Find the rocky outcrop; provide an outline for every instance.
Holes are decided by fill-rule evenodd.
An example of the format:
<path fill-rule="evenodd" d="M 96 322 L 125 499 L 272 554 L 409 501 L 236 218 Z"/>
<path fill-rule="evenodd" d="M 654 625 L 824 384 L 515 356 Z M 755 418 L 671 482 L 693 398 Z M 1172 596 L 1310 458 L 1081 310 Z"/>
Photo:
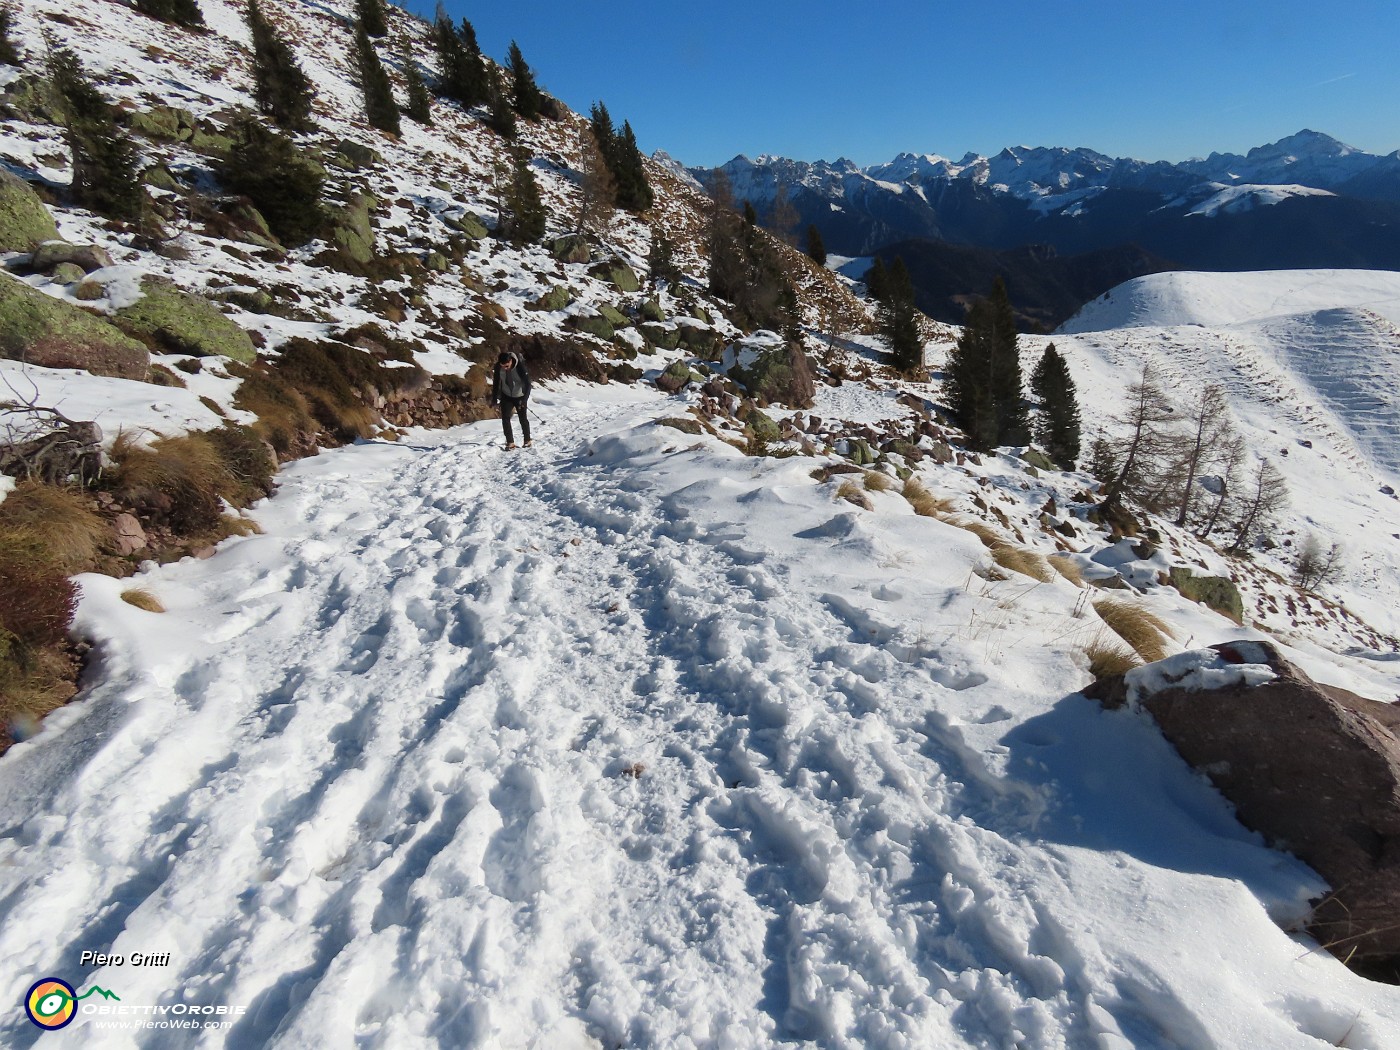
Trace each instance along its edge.
<path fill-rule="evenodd" d="M 620 259 L 610 259 L 596 264 L 588 271 L 592 276 L 611 284 L 620 291 L 627 292 L 637 292 L 640 288 L 640 282 L 634 270 Z"/>
<path fill-rule="evenodd" d="M 1369 700 L 1338 688 L 1318 685 L 1265 642 L 1237 642 L 1189 652 L 1096 683 L 1084 692 L 1111 707 L 1127 703 L 1148 713 L 1186 761 L 1206 775 L 1235 806 L 1242 822 L 1312 866 L 1334 889 L 1315 906 L 1308 929 L 1324 946 L 1362 971 L 1400 968 L 1400 712 L 1400 706 Z"/>
<path fill-rule="evenodd" d="M 797 344 L 789 343 L 784 346 L 760 353 L 751 366 L 730 368 L 730 375 L 745 386 L 752 396 L 768 402 L 803 408 L 810 407 L 815 400 L 815 384 L 811 366 L 805 354 Z"/>
<path fill-rule="evenodd" d="M 583 264 L 591 261 L 591 251 L 587 238 L 579 234 L 572 234 L 555 239 L 550 246 L 550 252 L 553 258 L 561 262 L 569 264 Z"/>
<path fill-rule="evenodd" d="M 94 374 L 137 380 L 145 379 L 149 361 L 147 348 L 102 319 L 59 299 L 47 295 L 14 278 L 0 275 L 0 357 L 46 367 L 83 369 Z"/>
<path fill-rule="evenodd" d="M 375 240 L 371 217 L 373 209 L 378 205 L 376 199 L 368 194 L 358 194 L 349 203 L 330 213 L 329 230 L 329 240 L 344 257 L 360 267 L 368 266 L 375 257 Z"/>
<path fill-rule="evenodd" d="M 244 362 L 253 362 L 257 353 L 248 333 L 224 315 L 209 301 L 182 291 L 163 278 L 147 277 L 142 280 L 143 295 L 136 303 L 117 311 L 116 322 L 126 332 L 158 350 L 201 357 L 218 355 Z"/>
<path fill-rule="evenodd" d="M 44 242 L 57 239 L 59 235 L 54 219 L 43 202 L 26 181 L 0 168 L 0 252 L 30 252 Z"/>

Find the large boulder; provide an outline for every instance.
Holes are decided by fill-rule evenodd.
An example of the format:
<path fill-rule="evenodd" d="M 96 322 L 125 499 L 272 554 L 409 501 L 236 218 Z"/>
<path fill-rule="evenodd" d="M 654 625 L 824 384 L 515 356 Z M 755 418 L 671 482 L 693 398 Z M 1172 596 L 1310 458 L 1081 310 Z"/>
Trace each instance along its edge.
<path fill-rule="evenodd" d="M 1084 692 L 1111 707 L 1126 703 L 1149 713 L 1185 760 L 1205 774 L 1234 805 L 1242 822 L 1312 866 L 1334 889 L 1315 906 L 1308 930 L 1334 952 L 1362 970 L 1393 970 L 1400 965 L 1400 712 L 1400 707 L 1315 683 L 1267 642 L 1234 642 L 1185 653 L 1097 682 Z"/>
<path fill-rule="evenodd" d="M 116 312 L 117 323 L 125 331 L 153 347 L 168 352 L 202 357 L 217 355 L 248 363 L 255 359 L 256 351 L 249 334 L 203 298 L 182 291 L 163 278 L 147 277 L 142 280 L 142 297 L 135 303 Z"/>
<path fill-rule="evenodd" d="M 49 240 L 38 246 L 33 253 L 29 267 L 36 273 L 48 273 L 61 264 L 74 264 L 86 273 L 112 266 L 113 260 L 110 254 L 99 245 L 87 244 L 72 244 L 59 240 Z"/>
<path fill-rule="evenodd" d="M 133 131 L 152 139 L 188 142 L 194 137 L 196 121 L 191 111 L 171 106 L 157 105 L 145 110 L 131 112 L 128 117 L 129 125 Z"/>
<path fill-rule="evenodd" d="M 20 280 L 0 275 L 0 358 L 25 361 L 42 367 L 82 369 L 99 375 L 144 380 L 149 364 L 149 353 L 143 344 L 129 337 L 101 318 L 35 289 Z"/>
<path fill-rule="evenodd" d="M 586 237 L 580 234 L 570 234 L 556 239 L 551 243 L 550 250 L 552 257 L 563 263 L 576 264 L 588 263 L 591 259 L 591 250 Z"/>
<path fill-rule="evenodd" d="M 1238 623 L 1242 623 L 1244 618 L 1243 599 L 1237 587 L 1229 577 L 1209 576 L 1197 576 L 1188 568 L 1181 566 L 1172 566 L 1169 570 L 1170 583 L 1184 596 L 1193 601 L 1204 604 Z"/>
<path fill-rule="evenodd" d="M 335 145 L 331 161 L 335 165 L 353 171 L 383 163 L 383 156 L 376 149 L 347 138 L 342 138 Z"/>
<path fill-rule="evenodd" d="M 811 365 L 801 347 L 794 342 L 760 353 L 750 366 L 730 368 L 730 375 L 745 386 L 753 397 L 762 397 L 770 403 L 778 403 L 797 408 L 811 407 L 815 400 L 815 384 Z"/>
<path fill-rule="evenodd" d="M 330 212 L 330 241 L 344 256 L 360 266 L 368 266 L 375 257 L 375 241 L 371 215 L 377 204 L 375 198 L 366 194 L 358 194 L 342 207 Z"/>
<path fill-rule="evenodd" d="M 597 263 L 588 271 L 591 275 L 609 283 L 619 290 L 625 292 L 637 292 L 640 288 L 640 282 L 635 272 L 632 268 L 620 259 L 615 258 Z"/>
<path fill-rule="evenodd" d="M 63 122 L 64 112 L 62 98 L 48 78 L 23 73 L 6 84 L 0 95 L 0 116 L 29 123 L 59 124 Z"/>
<path fill-rule="evenodd" d="M 0 168 L 0 252 L 30 252 L 45 241 L 57 239 L 59 235 L 54 219 L 43 202 L 27 182 Z"/>

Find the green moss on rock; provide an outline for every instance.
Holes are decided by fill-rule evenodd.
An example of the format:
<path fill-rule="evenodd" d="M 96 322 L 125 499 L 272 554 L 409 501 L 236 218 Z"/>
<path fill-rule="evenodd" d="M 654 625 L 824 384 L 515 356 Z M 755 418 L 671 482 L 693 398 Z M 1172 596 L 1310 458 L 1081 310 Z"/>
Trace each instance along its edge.
<path fill-rule="evenodd" d="M 601 262 L 590 268 L 589 273 L 593 276 L 610 283 L 619 290 L 625 292 L 637 292 L 640 288 L 640 282 L 635 272 L 626 263 L 619 259 L 613 259 Z"/>
<path fill-rule="evenodd" d="M 251 364 L 257 354 L 248 333 L 222 314 L 213 304 L 202 298 L 182 291 L 163 278 L 146 277 L 142 283 L 143 297 L 136 303 L 118 311 L 116 322 L 129 334 L 156 348 L 169 352 L 202 357 L 216 355 Z"/>
<path fill-rule="evenodd" d="M 0 275 L 0 357 L 46 367 L 81 369 L 99 375 L 138 380 L 144 379 L 149 365 L 149 353 L 143 344 L 129 337 L 101 318 L 35 289 L 16 279 Z"/>
<path fill-rule="evenodd" d="M 1242 623 L 1244 618 L 1243 600 L 1237 587 L 1229 577 L 1209 576 L 1195 576 L 1188 567 L 1172 566 L 1169 571 L 1170 582 L 1186 598 L 1204 604 L 1238 623 Z"/>
<path fill-rule="evenodd" d="M 45 241 L 58 239 L 59 235 L 54 219 L 42 201 L 28 183 L 0 168 L 0 251 L 30 252 Z"/>
<path fill-rule="evenodd" d="M 576 330 L 604 340 L 611 340 L 615 333 L 612 323 L 600 315 L 575 316 L 572 320 L 573 325 Z"/>
<path fill-rule="evenodd" d="M 373 197 L 366 194 L 359 194 L 344 206 L 330 212 L 330 241 L 345 256 L 361 266 L 368 266 L 375 258 L 374 235 L 371 217 L 372 211 L 377 203 Z"/>
<path fill-rule="evenodd" d="M 618 329 L 627 327 L 632 324 L 631 320 L 623 313 L 610 305 L 604 304 L 598 307 L 599 314 L 604 317 L 613 327 Z"/>

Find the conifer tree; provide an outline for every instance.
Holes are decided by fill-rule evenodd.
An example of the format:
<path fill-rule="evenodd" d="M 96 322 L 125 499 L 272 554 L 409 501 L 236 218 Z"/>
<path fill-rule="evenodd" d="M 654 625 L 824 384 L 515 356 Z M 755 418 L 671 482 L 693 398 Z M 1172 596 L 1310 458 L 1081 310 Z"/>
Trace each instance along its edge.
<path fill-rule="evenodd" d="M 373 38 L 381 38 L 388 35 L 387 14 L 383 0 L 355 0 L 355 16 L 357 21 L 364 26 L 366 34 Z"/>
<path fill-rule="evenodd" d="M 363 23 L 357 20 L 354 32 L 354 45 L 357 80 L 363 94 L 367 121 L 373 127 L 397 136 L 401 133 L 399 109 L 393 95 L 392 85 L 379 59 L 369 35 Z"/>
<path fill-rule="evenodd" d="M 16 66 L 20 65 L 22 60 L 19 51 L 12 38 L 14 20 L 13 9 L 7 4 L 0 4 L 0 63 Z"/>
<path fill-rule="evenodd" d="M 673 283 L 680 277 L 680 271 L 674 260 L 674 244 L 658 229 L 653 227 L 651 242 L 649 249 L 648 260 L 649 275 L 653 285 L 661 281 Z"/>
<path fill-rule="evenodd" d="M 530 164 L 530 157 L 524 149 L 516 147 L 512 152 L 512 165 L 510 179 L 502 203 L 501 232 L 516 245 L 540 241 L 546 230 L 547 212 L 541 198 L 537 181 Z"/>
<path fill-rule="evenodd" d="M 514 141 L 518 134 L 515 111 L 511 104 L 510 97 L 502 76 L 498 70 L 492 70 L 488 77 L 489 81 L 488 97 L 489 111 L 486 124 L 508 142 Z"/>
<path fill-rule="evenodd" d="M 291 140 L 277 133 L 252 116 L 247 116 L 230 126 L 236 146 L 215 168 L 216 177 L 229 192 L 247 196 L 267 222 L 270 230 L 286 247 L 295 247 L 312 239 L 319 233 L 325 219 L 320 202 L 325 173 L 305 157 Z"/>
<path fill-rule="evenodd" d="M 805 252 L 818 266 L 825 267 L 827 259 L 827 254 L 821 234 L 815 225 L 809 225 L 806 232 L 806 241 Z"/>
<path fill-rule="evenodd" d="M 135 9 L 141 13 L 156 19 L 188 28 L 203 28 L 205 23 L 202 12 L 196 0 L 135 0 Z"/>
<path fill-rule="evenodd" d="M 625 121 L 617 143 L 616 154 L 618 193 L 619 205 L 630 212 L 639 213 L 652 206 L 654 196 L 645 172 L 645 164 L 629 121 Z"/>
<path fill-rule="evenodd" d="M 432 126 L 431 103 L 431 95 L 414 59 L 410 42 L 405 40 L 400 49 L 400 60 L 405 72 L 408 102 L 404 111 L 412 120 L 421 125 Z"/>
<path fill-rule="evenodd" d="M 746 201 L 746 215 L 742 219 L 734 210 L 729 182 L 722 171 L 716 171 L 711 182 L 712 203 L 707 243 L 709 254 L 709 284 L 711 292 L 735 305 L 735 315 L 747 326 L 781 330 L 793 323 L 788 305 L 792 301 L 788 281 L 780 259 L 767 236 L 756 224 L 756 214 Z"/>
<path fill-rule="evenodd" d="M 314 94 L 311 84 L 297 62 L 292 48 L 264 15 L 258 0 L 247 0 L 246 16 L 253 42 L 253 57 L 254 95 L 258 111 L 285 130 L 295 132 L 308 131 L 312 129 L 311 110 Z"/>
<path fill-rule="evenodd" d="M 440 4 L 432 32 L 432 39 L 438 55 L 441 75 L 438 85 L 439 94 L 458 103 L 466 109 L 488 102 L 490 97 L 490 85 L 486 68 L 471 23 L 464 18 L 456 29 Z"/>
<path fill-rule="evenodd" d="M 972 447 L 986 451 L 1000 445 L 1024 443 L 1029 440 L 1030 429 L 1025 407 L 1015 321 L 1004 284 L 998 277 L 990 298 L 978 300 L 969 311 L 962 335 L 949 357 L 945 373 L 945 394 L 955 421 L 966 434 Z"/>
<path fill-rule="evenodd" d="M 909 376 L 923 367 L 923 343 L 917 319 L 912 282 L 902 257 L 897 257 L 889 270 L 884 295 L 880 303 L 879 320 L 881 334 L 889 346 L 890 364 L 900 372 Z"/>
<path fill-rule="evenodd" d="M 525 60 L 517 43 L 512 39 L 508 55 L 508 66 L 511 85 L 511 103 L 516 113 L 526 120 L 534 122 L 539 120 L 543 103 L 543 95 L 535 82 L 533 74 Z"/>
<path fill-rule="evenodd" d="M 1024 398 L 1024 388 L 1015 320 L 1004 281 L 999 276 L 994 283 L 990 301 L 991 346 L 993 359 L 990 381 L 992 398 L 995 406 L 998 445 L 1024 444 L 1030 441 L 1030 425 Z"/>
<path fill-rule="evenodd" d="M 66 138 L 72 154 L 73 173 L 71 191 L 75 202 L 102 214 L 131 222 L 141 220 L 145 199 L 139 180 L 137 148 L 117 122 L 115 111 L 92 84 L 75 54 L 48 38 L 47 74 L 62 99 L 66 120 Z"/>
<path fill-rule="evenodd" d="M 1063 469 L 1070 470 L 1075 468 L 1080 453 L 1081 437 L 1076 388 L 1065 361 L 1052 343 L 1047 346 L 1032 375 L 1031 389 L 1041 403 L 1035 436 L 1051 460 Z"/>
<path fill-rule="evenodd" d="M 864 277 L 868 297 L 878 303 L 884 298 L 887 281 L 887 271 L 882 259 L 877 256 Z"/>
<path fill-rule="evenodd" d="M 594 102 L 590 111 L 590 126 L 599 150 L 610 169 L 616 175 L 617 166 L 616 157 L 616 134 L 611 117 L 604 103 Z"/>

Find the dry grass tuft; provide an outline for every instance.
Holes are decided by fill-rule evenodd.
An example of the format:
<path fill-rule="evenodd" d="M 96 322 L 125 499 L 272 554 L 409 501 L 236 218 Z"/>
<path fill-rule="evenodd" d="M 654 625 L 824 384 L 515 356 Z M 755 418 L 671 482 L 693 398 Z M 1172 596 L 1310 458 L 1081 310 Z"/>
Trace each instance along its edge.
<path fill-rule="evenodd" d="M 973 534 L 990 550 L 1006 544 L 1004 537 L 995 530 L 976 519 L 964 516 L 958 516 L 953 518 L 947 519 L 949 523 Z"/>
<path fill-rule="evenodd" d="M 52 485 L 37 481 L 24 481 L 17 485 L 0 504 L 0 548 L 7 556 L 39 559 L 67 575 L 91 568 L 107 533 L 107 526 L 83 493 L 67 486 Z"/>
<path fill-rule="evenodd" d="M 1004 568 L 1032 578 L 1041 582 L 1050 582 L 1055 578 L 1055 574 L 1043 556 L 1034 551 L 1007 543 L 1001 543 L 991 548 L 991 555 L 994 562 Z"/>
<path fill-rule="evenodd" d="M 873 506 L 869 499 L 858 485 L 851 481 L 843 481 L 836 491 L 836 498 L 841 499 L 867 510 L 873 510 Z"/>
<path fill-rule="evenodd" d="M 1051 568 L 1077 587 L 1084 587 L 1084 576 L 1080 566 L 1066 557 L 1060 556 L 1051 556 L 1046 559 Z"/>
<path fill-rule="evenodd" d="M 1167 655 L 1166 641 L 1171 637 L 1171 631 L 1162 620 L 1135 603 L 1119 598 L 1105 597 L 1093 601 L 1094 609 L 1109 628 L 1125 642 L 1145 661 L 1152 662 L 1162 659 Z"/>
<path fill-rule="evenodd" d="M 1089 670 L 1095 679 L 1113 675 L 1123 674 L 1137 666 L 1142 662 L 1134 652 L 1118 642 L 1101 635 L 1083 649 L 1089 663 Z"/>
<path fill-rule="evenodd" d="M 912 476 L 904 482 L 902 493 L 917 515 L 938 518 L 946 517 L 952 510 L 952 501 L 934 496 L 916 477 Z"/>
<path fill-rule="evenodd" d="M 894 482 L 888 475 L 878 471 L 867 471 L 864 475 L 864 484 L 867 490 L 879 492 L 886 492 L 893 488 Z"/>
<path fill-rule="evenodd" d="M 121 595 L 122 600 L 135 607 L 151 613 L 165 613 L 165 608 L 156 596 L 146 589 L 134 588 L 123 591 Z"/>

